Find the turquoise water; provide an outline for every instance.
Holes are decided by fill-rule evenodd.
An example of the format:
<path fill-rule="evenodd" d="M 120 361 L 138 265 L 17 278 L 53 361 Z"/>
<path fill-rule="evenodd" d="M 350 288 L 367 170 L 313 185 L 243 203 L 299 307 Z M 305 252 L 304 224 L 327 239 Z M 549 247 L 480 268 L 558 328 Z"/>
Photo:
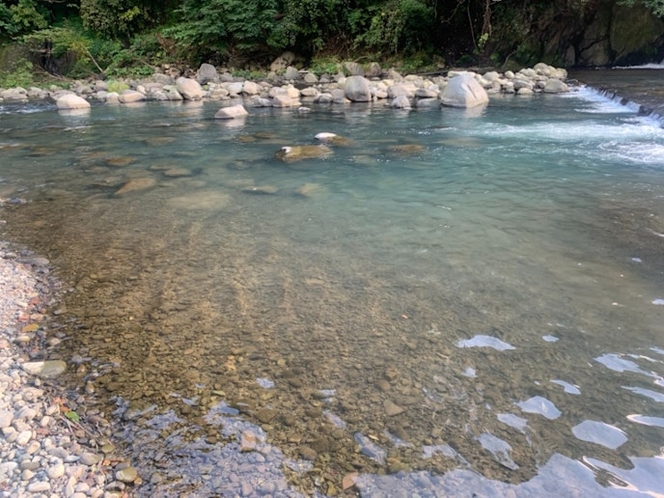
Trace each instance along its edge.
<path fill-rule="evenodd" d="M 239 481 L 226 476 L 262 473 L 280 495 L 337 493 L 346 474 L 358 471 L 357 487 L 363 496 L 442 496 L 468 490 L 483 496 L 511 493 L 516 496 L 626 496 L 640 492 L 663 493 L 664 399 L 664 133 L 661 124 L 585 89 L 570 95 L 494 98 L 487 109 L 397 112 L 379 106 L 313 107 L 307 114 L 291 110 L 252 110 L 247 120 L 229 123 L 212 120 L 219 104 L 154 104 L 126 107 L 96 107 L 84 115 L 62 115 L 47 107 L 0 114 L 0 198 L 26 198 L 27 204 L 2 210 L 10 237 L 48 256 L 70 291 L 63 302 L 61 324 L 67 324 L 67 348 L 51 352 L 87 366 L 69 381 L 92 385 L 101 403 L 116 407 L 125 428 L 123 438 L 145 481 L 143 494 L 229 495 L 242 492 Z M 315 144 L 314 135 L 325 130 L 351 139 L 327 158 L 284 164 L 272 157 L 281 146 Z M 237 436 L 248 429 L 260 434 L 261 453 L 237 453 Z M 146 188 L 125 194 L 115 194 L 126 181 L 140 178 Z M 228 469 L 217 476 L 206 467 Z"/>

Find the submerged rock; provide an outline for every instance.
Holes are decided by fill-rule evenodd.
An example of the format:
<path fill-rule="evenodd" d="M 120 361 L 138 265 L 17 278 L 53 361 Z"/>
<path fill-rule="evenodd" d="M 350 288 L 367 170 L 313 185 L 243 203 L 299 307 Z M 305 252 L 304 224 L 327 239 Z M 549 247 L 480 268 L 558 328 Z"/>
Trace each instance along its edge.
<path fill-rule="evenodd" d="M 152 187 L 156 185 L 157 181 L 153 178 L 147 177 L 142 177 L 140 178 L 133 178 L 124 183 L 115 193 L 116 196 L 120 196 L 136 191 L 145 190 Z"/>
<path fill-rule="evenodd" d="M 327 132 L 322 132 L 315 135 L 315 139 L 325 144 L 328 144 L 340 146 L 347 146 L 352 144 L 352 142 L 349 138 L 337 135 L 333 133 Z"/>
<path fill-rule="evenodd" d="M 283 147 L 275 153 L 275 158 L 284 162 L 290 163 L 306 159 L 324 158 L 329 156 L 334 152 L 330 148 L 324 145 L 304 145 L 302 146 L 287 146 Z"/>
<path fill-rule="evenodd" d="M 54 377 L 63 373 L 66 371 L 66 362 L 59 360 L 51 360 L 49 361 L 27 362 L 22 365 L 23 370 L 30 374 L 42 377 Z"/>

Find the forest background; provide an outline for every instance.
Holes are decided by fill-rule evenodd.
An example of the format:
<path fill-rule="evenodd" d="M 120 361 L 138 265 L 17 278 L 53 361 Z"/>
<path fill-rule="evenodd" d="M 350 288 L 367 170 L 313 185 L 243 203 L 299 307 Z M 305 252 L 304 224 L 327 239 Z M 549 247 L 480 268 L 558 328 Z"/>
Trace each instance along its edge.
<path fill-rule="evenodd" d="M 97 77 L 149 76 L 164 63 L 195 67 L 204 62 L 228 68 L 239 75 L 251 76 L 265 70 L 276 56 L 288 49 L 297 55 L 296 63 L 316 73 L 337 73 L 341 61 L 382 62 L 406 72 L 435 71 L 450 66 L 519 67 L 541 61 L 560 66 L 598 66 L 635 64 L 664 59 L 664 0 L 3 0 L 0 7 L 0 86 L 24 85 L 38 74 L 74 78 Z"/>

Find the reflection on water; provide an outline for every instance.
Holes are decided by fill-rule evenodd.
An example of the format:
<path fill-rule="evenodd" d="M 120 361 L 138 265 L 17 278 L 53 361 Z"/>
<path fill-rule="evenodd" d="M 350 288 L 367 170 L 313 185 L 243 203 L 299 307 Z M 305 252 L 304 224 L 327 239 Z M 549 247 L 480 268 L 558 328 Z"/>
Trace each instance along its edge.
<path fill-rule="evenodd" d="M 0 198 L 24 197 L 29 203 L 3 210 L 11 237 L 47 255 L 70 288 L 56 320 L 69 339 L 54 355 L 89 357 L 72 376 L 72 385 L 86 386 L 123 421 L 123 437 L 144 479 L 144 495 L 337 494 L 350 485 L 366 496 L 455 495 L 462 489 L 481 495 L 609 495 L 631 489 L 663 493 L 661 475 L 664 307 L 654 302 L 662 296 L 664 212 L 664 161 L 638 151 L 664 148 L 664 131 L 651 122 L 578 96 L 497 99 L 478 117 L 450 109 L 396 114 L 377 106 L 315 108 L 308 114 L 262 108 L 235 126 L 213 121 L 214 104 L 92 108 L 88 115 L 74 116 L 47 111 L 4 117 L 0 124 Z M 324 130 L 352 139 L 334 146 L 331 157 L 284 164 L 272 156 L 282 146 L 313 144 L 315 134 Z"/>

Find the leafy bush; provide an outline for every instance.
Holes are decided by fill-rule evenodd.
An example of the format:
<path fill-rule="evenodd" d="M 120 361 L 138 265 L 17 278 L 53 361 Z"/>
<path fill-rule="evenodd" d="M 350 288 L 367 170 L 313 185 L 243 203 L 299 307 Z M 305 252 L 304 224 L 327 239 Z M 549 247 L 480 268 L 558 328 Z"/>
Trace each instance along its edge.
<path fill-rule="evenodd" d="M 356 37 L 356 43 L 388 53 L 395 54 L 399 52 L 414 52 L 431 48 L 429 38 L 435 17 L 434 8 L 419 0 L 392 0 L 384 4 L 372 6 L 369 10 L 372 14 L 369 29 Z"/>
<path fill-rule="evenodd" d="M 14 62 L 10 65 L 9 70 L 4 71 L 0 71 L 0 87 L 4 88 L 21 87 L 27 87 L 32 85 L 34 80 L 33 70 L 34 68 L 32 62 L 25 59 L 21 59 Z"/>
<path fill-rule="evenodd" d="M 129 89 L 129 85 L 127 83 L 120 81 L 114 80 L 112 80 L 108 82 L 107 86 L 108 92 L 114 92 L 121 93 L 126 90 Z"/>

